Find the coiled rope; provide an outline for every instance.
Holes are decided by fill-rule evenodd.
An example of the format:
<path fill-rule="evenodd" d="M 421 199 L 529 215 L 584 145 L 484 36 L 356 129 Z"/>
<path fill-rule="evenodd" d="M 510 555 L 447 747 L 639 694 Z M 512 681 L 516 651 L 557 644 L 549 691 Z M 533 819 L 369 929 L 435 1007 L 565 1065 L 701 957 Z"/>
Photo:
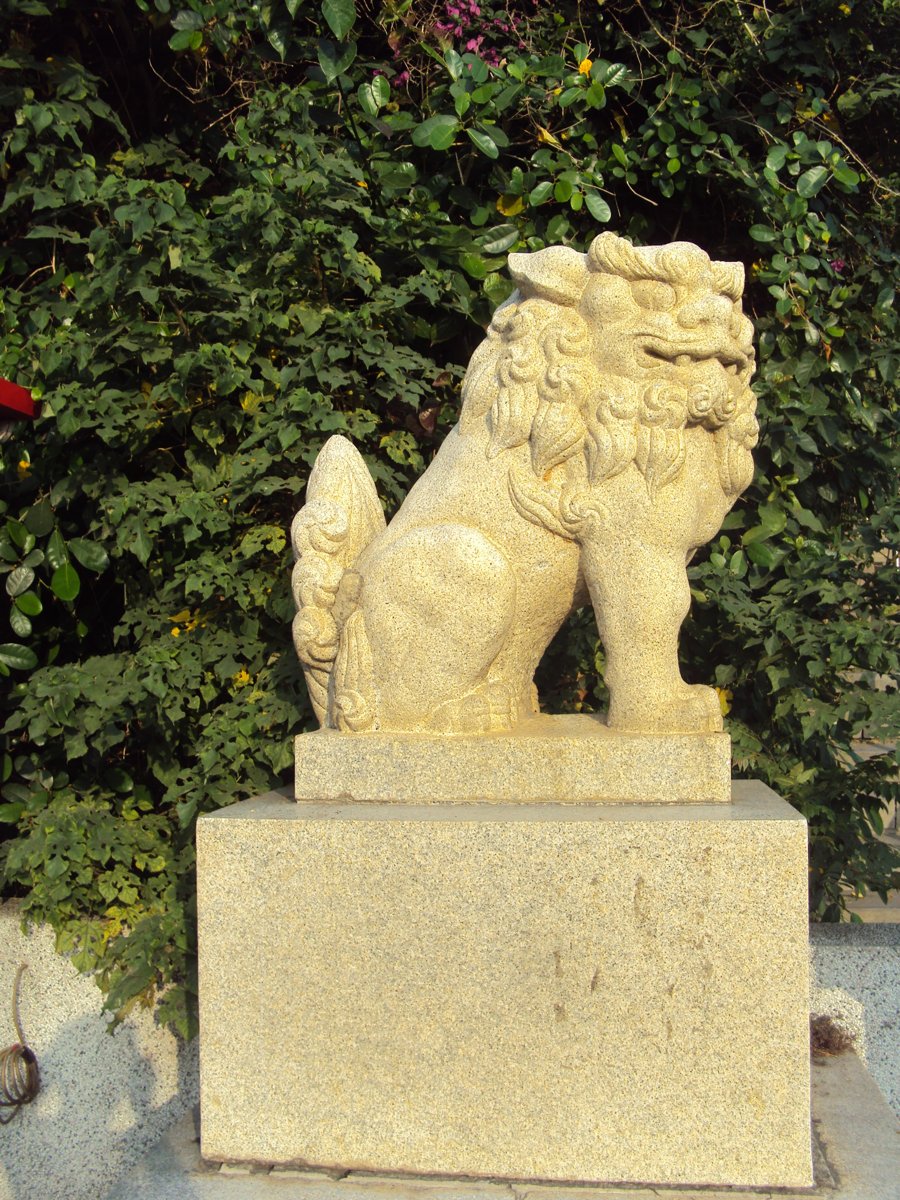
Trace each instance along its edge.
<path fill-rule="evenodd" d="M 19 967 L 14 980 L 12 1002 L 12 1018 L 19 1041 L 0 1052 L 0 1125 L 6 1125 L 14 1118 L 22 1106 L 31 1102 L 38 1093 L 40 1085 L 36 1055 L 26 1044 L 18 1012 L 18 994 L 21 977 L 27 966 L 23 963 Z"/>

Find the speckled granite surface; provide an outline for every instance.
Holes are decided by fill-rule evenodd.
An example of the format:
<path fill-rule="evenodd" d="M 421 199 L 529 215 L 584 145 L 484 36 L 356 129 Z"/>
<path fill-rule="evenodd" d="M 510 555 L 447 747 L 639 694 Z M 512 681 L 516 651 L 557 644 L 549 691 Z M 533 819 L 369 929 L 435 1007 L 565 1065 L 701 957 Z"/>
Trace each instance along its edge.
<path fill-rule="evenodd" d="M 626 733 L 609 729 L 602 717 L 591 715 L 540 715 L 524 720 L 511 732 L 446 737 L 413 733 L 369 732 L 349 736 L 330 729 L 300 735 L 295 740 L 295 795 L 298 800 L 396 803 L 519 802 L 523 800 L 563 803 L 729 803 L 731 796 L 731 739 L 726 733 Z"/>
<path fill-rule="evenodd" d="M 213 1158 L 514 1178 L 797 1186 L 810 1183 L 805 821 L 761 783 L 741 783 L 733 804 L 672 806 L 454 805 L 298 805 L 274 795 L 202 818 L 198 830 L 203 1152 Z"/>

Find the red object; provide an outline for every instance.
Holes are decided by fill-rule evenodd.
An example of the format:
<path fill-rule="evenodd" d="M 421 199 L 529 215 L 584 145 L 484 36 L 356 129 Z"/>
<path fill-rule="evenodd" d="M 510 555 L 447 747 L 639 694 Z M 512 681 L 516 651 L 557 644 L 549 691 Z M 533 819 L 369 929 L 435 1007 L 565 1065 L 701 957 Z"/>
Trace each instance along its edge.
<path fill-rule="evenodd" d="M 38 404 L 33 400 L 30 390 L 4 379 L 0 379 L 0 418 L 15 419 L 10 417 L 10 413 L 29 419 L 35 419 Z"/>

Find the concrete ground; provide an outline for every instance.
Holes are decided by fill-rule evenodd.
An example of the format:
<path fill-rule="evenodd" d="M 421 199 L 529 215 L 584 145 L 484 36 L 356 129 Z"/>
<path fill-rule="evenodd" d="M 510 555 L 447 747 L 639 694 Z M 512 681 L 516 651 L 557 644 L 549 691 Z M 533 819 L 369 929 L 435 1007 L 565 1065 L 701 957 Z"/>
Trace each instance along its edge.
<path fill-rule="evenodd" d="M 377 1175 L 354 1172 L 344 1174 L 276 1168 L 218 1167 L 201 1162 L 196 1112 L 181 1119 L 139 1166 L 109 1192 L 103 1200 L 811 1200 L 897 1200 L 900 1195 L 900 1125 L 856 1055 L 848 1054 L 815 1061 L 813 1073 L 814 1154 L 817 1180 L 814 1189 L 790 1190 L 608 1186 L 489 1180 L 442 1179 Z"/>
<path fill-rule="evenodd" d="M 827 1015 L 850 1036 L 858 1053 L 889 1104 L 900 1120 L 900 924 L 814 925 L 810 927 L 811 976 L 810 1013 Z M 900 1200 L 899 1182 L 897 1196 Z"/>

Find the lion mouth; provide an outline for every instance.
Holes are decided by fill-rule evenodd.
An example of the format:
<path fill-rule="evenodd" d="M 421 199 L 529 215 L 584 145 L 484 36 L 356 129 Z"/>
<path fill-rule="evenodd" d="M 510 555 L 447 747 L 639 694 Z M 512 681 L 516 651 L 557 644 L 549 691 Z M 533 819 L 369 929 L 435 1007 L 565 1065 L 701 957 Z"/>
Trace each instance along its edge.
<path fill-rule="evenodd" d="M 648 365 L 655 366 L 663 364 L 680 367 L 690 367 L 698 363 L 716 359 L 728 375 L 739 376 L 751 367 L 751 358 L 735 346 L 723 347 L 721 343 L 711 340 L 686 344 L 682 342 L 676 345 L 669 342 L 662 338 L 646 335 L 638 348 Z"/>

